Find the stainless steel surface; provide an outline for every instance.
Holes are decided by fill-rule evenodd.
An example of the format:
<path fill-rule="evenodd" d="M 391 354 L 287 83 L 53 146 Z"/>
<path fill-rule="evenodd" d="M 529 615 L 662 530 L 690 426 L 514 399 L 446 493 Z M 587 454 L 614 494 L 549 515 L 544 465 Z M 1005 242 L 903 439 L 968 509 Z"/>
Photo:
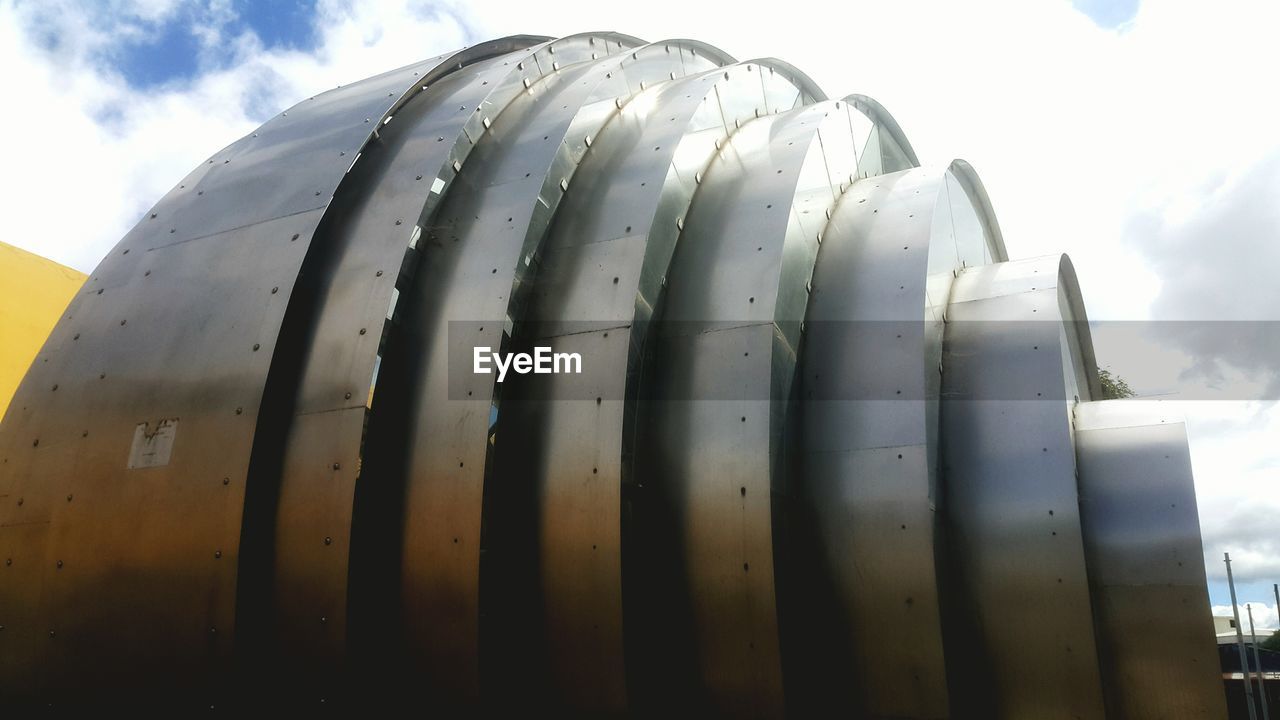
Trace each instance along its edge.
<path fill-rule="evenodd" d="M 1078 387 L 1077 370 L 1096 378 L 1092 362 L 1083 361 L 1069 337 L 1085 330 L 1083 312 L 1069 310 L 1077 302 L 1071 266 L 1063 256 L 967 268 L 956 280 L 948 313 L 942 380 L 941 428 L 943 437 L 942 470 L 947 483 L 943 500 L 951 576 L 944 614 L 959 632 L 947 639 L 954 714 L 963 717 L 1103 718 L 1104 706 L 1080 523 L 1071 422 L 1071 405 L 1092 395 L 1088 386 Z"/>
<path fill-rule="evenodd" d="M 1219 663 L 1212 619 L 1204 610 L 1209 604 L 1199 523 L 1185 425 L 1160 402 L 1114 400 L 1082 403 L 1075 409 L 1076 451 L 1079 467 L 1080 512 L 1086 557 L 1089 567 L 1109 715 L 1124 718 L 1226 718 L 1222 680 L 1211 672 Z M 1150 608 L 1162 609 L 1153 619 Z"/>
<path fill-rule="evenodd" d="M 635 516 L 642 536 L 668 533 L 669 554 L 656 553 L 650 562 L 658 568 L 643 590 L 652 600 L 632 607 L 663 609 L 662 614 L 648 620 L 671 653 L 691 659 L 686 667 L 671 666 L 673 688 L 689 689 L 687 703 L 730 716 L 776 716 L 785 708 L 774 564 L 773 520 L 787 489 L 781 451 L 791 411 L 791 389 L 809 280 L 829 212 L 854 178 L 861 159 L 854 151 L 850 108 L 846 102 L 827 102 L 744 124 L 713 160 L 693 200 L 668 273 L 660 325 L 639 392 L 653 400 L 641 411 L 637 479 L 656 498 Z"/>
<path fill-rule="evenodd" d="M 1066 259 L 1010 263 L 988 197 L 967 162 L 921 170 L 901 127 L 867 96 L 831 101 L 803 74 L 778 59 L 738 62 L 705 43 L 591 33 L 555 40 L 516 35 L 418 63 L 304 101 L 212 157 L 168 193 L 95 271 L 30 370 L 0 430 L 0 707 L 9 708 L 279 709 L 504 714 L 939 717 L 1101 717 L 1100 662 L 1133 665 L 1150 647 L 1117 630 L 1148 595 L 1160 595 L 1141 629 L 1180 623 L 1158 674 L 1105 676 L 1109 703 L 1145 692 L 1188 701 L 1215 678 L 1189 628 L 1207 621 L 1202 579 L 1173 572 L 1199 550 L 1186 466 L 1161 480 L 1127 462 L 1181 442 L 1131 426 L 1072 430 L 1071 406 L 1099 390 L 1083 307 Z M 473 347 L 512 352 L 538 344 L 583 355 L 582 375 L 496 376 L 469 372 Z M 1163 527 L 1119 509 L 1127 503 L 1177 516 Z M 1098 448 L 1140 430 L 1123 457 Z M 1079 451 L 1085 504 L 1082 527 L 1074 474 Z M 1076 422 L 1105 407 L 1086 401 Z M 1142 480 L 1142 497 L 1118 492 Z"/>
<path fill-rule="evenodd" d="M 109 698 L 145 683 L 154 683 L 159 695 L 197 697 L 206 702 L 226 697 L 225 682 L 236 636 L 237 596 L 256 604 L 260 588 L 237 586 L 238 561 L 246 508 L 246 481 L 262 398 L 292 291 L 315 232 L 350 165 L 384 118 L 426 83 L 463 63 L 530 42 L 516 37 L 428 60 L 307 99 L 211 157 L 162 198 L 95 271 L 52 335 L 5 417 L 0 488 L 11 499 L 0 516 L 1 541 L 18 569 L 5 580 L 39 602 L 19 603 L 0 666 L 0 694 L 18 697 L 47 696 L 69 703 Z M 133 427 L 165 419 L 181 421 L 168 465 L 128 469 Z"/>
<path fill-rule="evenodd" d="M 512 542 L 531 551 L 522 560 L 537 571 L 520 590 L 539 595 L 541 614 L 528 620 L 543 627 L 533 656 L 524 667 L 546 668 L 545 683 L 553 700 L 584 712 L 619 711 L 627 707 L 623 613 L 622 484 L 635 443 L 623 433 L 635 414 L 635 378 L 641 348 L 679 232 L 678 225 L 716 150 L 741 124 L 795 105 L 803 90 L 768 63 L 748 63 L 659 84 L 632 98 L 597 136 L 582 161 L 538 258 L 537 279 L 523 321 L 516 324 L 516 335 L 561 351 L 575 350 L 597 359 L 587 378 L 565 377 L 546 382 L 528 376 L 508 381 L 503 391 L 496 445 L 510 477 L 528 476 L 519 482 L 537 508 L 537 521 Z"/>
<path fill-rule="evenodd" d="M 999 231 L 982 227 L 979 212 L 950 169 L 911 169 L 860 181 L 842 198 L 824 234 L 814 278 L 799 373 L 803 402 L 797 434 L 799 471 L 790 494 L 797 527 L 804 529 L 794 551 L 804 588 L 793 601 L 802 698 L 812 710 L 842 708 L 856 716 L 937 719 L 949 714 L 935 559 L 938 458 L 938 404 L 943 318 L 954 274 L 965 264 L 980 265 L 991 257 L 987 239 Z"/>

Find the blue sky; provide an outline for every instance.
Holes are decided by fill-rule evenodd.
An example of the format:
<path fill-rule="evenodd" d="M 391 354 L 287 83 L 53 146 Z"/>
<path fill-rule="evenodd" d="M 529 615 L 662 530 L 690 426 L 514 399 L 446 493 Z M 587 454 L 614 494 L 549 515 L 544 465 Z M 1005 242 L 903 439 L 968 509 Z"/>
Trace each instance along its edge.
<path fill-rule="evenodd" d="M 203 8 L 189 7 L 181 9 L 174 15 L 150 22 L 143 18 L 138 21 L 147 31 L 135 40 L 122 43 L 110 53 L 110 59 L 132 86 L 142 88 L 178 81 L 190 80 L 200 72 L 229 65 L 235 58 L 231 48 L 226 46 L 205 46 L 192 25 L 200 22 Z M 314 29 L 315 3 L 302 1 L 258 3 L 239 0 L 231 5 L 231 13 L 220 26 L 224 34 L 237 35 L 252 32 L 266 49 L 286 48 L 307 51 L 313 50 L 318 36 Z"/>
<path fill-rule="evenodd" d="M 12 111 L 0 114 L 0 134 L 40 140 L 10 144 L 0 171 L 0 196 L 20 211 L 0 215 L 0 239 L 89 272 L 156 200 L 213 152 L 253 130 L 265 117 L 319 91 L 479 41 L 514 33 L 564 35 L 587 30 L 615 30 L 651 40 L 686 36 L 710 42 L 738 58 L 777 56 L 806 71 L 833 96 L 856 92 L 877 98 L 895 115 L 924 163 L 944 165 L 957 156 L 973 162 L 991 194 L 1012 258 L 1069 252 L 1092 320 L 1280 319 L 1280 287 L 1272 276 L 1280 261 L 1280 151 L 1280 96 L 1258 90 L 1273 85 L 1274 28 L 1280 27 L 1280 4 L 1270 0 L 1219 0 L 1210 6 L 1194 0 L 848 0 L 788 0 L 786 14 L 745 9 L 729 22 L 718 5 L 675 0 L 620 3 L 562 0 L 552 5 L 508 0 L 99 0 L 0 0 L 0 62 Z M 1280 407 L 1237 393 L 1222 400 L 1185 403 L 1213 603 L 1227 604 L 1221 556 L 1231 550 L 1244 601 L 1274 606 L 1269 584 L 1280 577 L 1280 443 Z M 1280 383 L 1274 347 L 1240 338 L 1233 343 L 1176 342 L 1136 349 L 1096 336 L 1098 360 L 1124 377 L 1142 394 L 1178 400 L 1212 386 Z M 76 198 L 75 225 L 48 222 L 65 216 L 67 197 Z"/>

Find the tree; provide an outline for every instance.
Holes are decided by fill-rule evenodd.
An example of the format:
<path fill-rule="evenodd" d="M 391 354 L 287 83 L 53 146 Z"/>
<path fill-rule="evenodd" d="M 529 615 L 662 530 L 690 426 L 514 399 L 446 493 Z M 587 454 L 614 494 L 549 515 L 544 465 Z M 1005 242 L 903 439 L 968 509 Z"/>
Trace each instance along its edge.
<path fill-rule="evenodd" d="M 1133 397 L 1135 394 L 1125 380 L 1117 375 L 1113 375 L 1108 369 L 1099 369 L 1098 372 L 1102 393 L 1102 399 L 1120 399 Z"/>
<path fill-rule="evenodd" d="M 1280 631 L 1276 631 L 1268 638 L 1258 644 L 1261 649 L 1280 652 Z"/>

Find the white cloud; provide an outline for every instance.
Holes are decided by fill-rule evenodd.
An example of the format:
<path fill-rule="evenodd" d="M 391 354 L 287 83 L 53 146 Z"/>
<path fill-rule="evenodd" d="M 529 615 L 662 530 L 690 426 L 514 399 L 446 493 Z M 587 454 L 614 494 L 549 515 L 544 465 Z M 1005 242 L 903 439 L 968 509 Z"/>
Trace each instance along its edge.
<path fill-rule="evenodd" d="M 1246 605 L 1251 606 L 1254 620 L 1254 628 L 1258 635 L 1260 640 L 1264 639 L 1263 630 L 1267 637 L 1278 628 L 1277 612 L 1274 600 L 1269 606 L 1267 603 L 1250 601 L 1239 597 L 1237 607 L 1240 614 L 1241 626 L 1247 642 L 1249 638 L 1249 622 Z M 1212 610 L 1214 616 L 1232 617 L 1232 605 L 1225 605 L 1213 605 Z"/>
<path fill-rule="evenodd" d="M 1215 317 L 1245 317 L 1245 308 L 1280 308 L 1279 284 L 1265 280 L 1276 264 L 1280 219 L 1260 212 L 1227 242 L 1216 234 L 1227 218 L 1268 198 L 1264 171 L 1280 158 L 1280 96 L 1271 92 L 1275 28 L 1280 26 L 1280 4 L 1268 1 L 1142 2 L 1136 17 L 1116 30 L 1101 29 L 1065 0 L 992 0 L 975 3 L 793 0 L 770 9 L 668 0 L 621 3 L 444 2 L 323 0 L 317 10 L 314 50 L 267 49 L 254 34 L 233 31 L 231 3 L 198 4 L 188 0 L 118 0 L 103 6 L 0 0 L 0 67 L 5 67 L 7 112 L 0 115 L 0 136 L 8 139 L 0 186 L 7 211 L 0 220 L 0 239 L 88 271 L 152 204 L 191 168 L 277 110 L 319 91 L 487 38 L 514 33 L 566 34 L 608 28 L 646 38 L 695 37 L 743 58 L 778 56 L 808 72 L 834 97 L 855 91 L 876 97 L 896 116 L 925 162 L 941 164 L 960 156 L 974 162 L 991 193 L 1013 257 L 1070 252 L 1093 319 L 1176 319 L 1208 307 Z M 1186 402 L 1210 575 L 1216 579 L 1221 549 L 1231 549 L 1240 577 L 1280 576 L 1280 533 L 1274 530 L 1280 507 L 1274 470 L 1280 467 L 1280 415 L 1273 405 Z M 206 49 L 197 76 L 139 92 L 110 66 L 112 48 L 154 32 L 158 20 L 186 16 Z M 1098 356 L 1140 389 L 1173 387 L 1208 351 L 1193 343 L 1167 348 L 1157 369 L 1150 356 L 1099 337 Z"/>

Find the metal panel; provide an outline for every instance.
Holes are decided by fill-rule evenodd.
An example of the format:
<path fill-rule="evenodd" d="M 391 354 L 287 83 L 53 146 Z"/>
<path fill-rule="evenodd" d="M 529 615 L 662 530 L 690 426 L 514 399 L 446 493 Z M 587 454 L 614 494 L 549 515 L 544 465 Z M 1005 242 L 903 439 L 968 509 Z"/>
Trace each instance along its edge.
<path fill-rule="evenodd" d="M 937 718 L 949 716 L 935 560 L 938 378 L 941 360 L 942 314 L 954 272 L 962 266 L 954 246 L 957 233 L 948 191 L 950 171 L 914 169 L 856 182 L 839 204 L 826 231 L 815 269 L 800 370 L 801 413 L 798 431 L 798 474 L 791 495 L 798 537 L 793 547 L 802 587 L 792 605 L 797 680 L 809 712 L 839 708 L 868 717 Z"/>
<path fill-rule="evenodd" d="M 284 454 L 274 535 L 273 612 L 274 654 L 290 657 L 289 674 L 305 698 L 333 700 L 328 690 L 345 670 L 349 548 L 356 486 L 363 464 L 366 415 L 393 300 L 411 279 L 422 227 L 430 227 L 441 197 L 449 192 L 457 167 L 464 166 L 477 139 L 513 99 L 525 92 L 525 82 L 536 82 L 553 62 L 586 61 L 613 36 L 574 36 L 503 55 L 463 68 L 435 83 L 396 111 L 350 173 L 354 191 L 339 199 L 338 218 L 324 232 L 324 259 L 312 266 L 304 350 L 296 372 L 280 373 L 285 382 L 296 383 L 294 410 L 281 448 Z M 359 586 L 354 592 L 386 591 L 384 587 Z"/>
<path fill-rule="evenodd" d="M 708 61 L 685 53 L 676 42 L 636 48 L 615 58 L 566 66 L 535 84 L 494 121 L 424 237 L 426 258 L 417 281 L 403 299 L 406 316 L 402 344 L 388 347 L 397 388 L 422 388 L 401 411 L 409 416 L 411 439 L 404 469 L 407 477 L 403 568 L 405 617 L 412 660 L 449 701 L 475 703 L 481 678 L 479 612 L 511 650 L 490 655 L 494 662 L 483 671 L 497 683 L 518 682 L 511 667 L 532 630 L 518 623 L 522 610 L 504 601 L 484 610 L 481 581 L 491 596 L 502 600 L 510 561 L 503 556 L 504 520 L 484 518 L 485 538 L 480 537 L 482 510 L 494 490 L 485 484 L 491 417 L 497 387 L 468 383 L 466 395 L 450 381 L 450 352 L 464 344 L 506 349 L 508 318 L 521 316 L 547 226 L 592 139 L 616 113 L 621 93 L 708 67 Z M 401 423 L 396 411 L 384 414 L 375 406 L 374 425 Z M 479 566 L 483 549 L 487 569 Z"/>
<path fill-rule="evenodd" d="M 765 92 L 759 80 L 739 87 L 738 114 L 724 115 L 719 98 L 728 93 L 732 79 L 771 76 L 768 66 L 746 64 L 658 85 L 631 99 L 595 139 L 563 201 L 539 259 L 538 277 L 524 322 L 517 325 L 518 336 L 557 348 L 593 342 L 594 375 L 577 383 L 556 383 L 551 394 L 532 377 L 510 379 L 504 388 L 497 445 L 510 477 L 532 474 L 517 481 L 539 508 L 536 524 L 525 529 L 526 562 L 538 569 L 526 592 L 540 593 L 541 616 L 531 621 L 545 628 L 538 640 L 547 647 L 528 666 L 546 667 L 553 700 L 584 711 L 618 711 L 626 707 L 623 633 L 621 492 L 625 469 L 624 429 L 634 411 L 635 358 L 667 270 L 681 220 L 715 150 L 739 124 L 752 120 L 772 103 L 792 103 L 801 90 L 785 81 L 771 82 Z M 585 458 L 591 457 L 590 493 L 580 491 Z"/>
<path fill-rule="evenodd" d="M 1082 527 L 1094 598 L 1109 716 L 1136 720 L 1162 718 L 1226 718 L 1213 623 L 1204 609 L 1209 606 L 1200 530 L 1185 425 L 1159 402 L 1105 401 L 1077 405 L 1075 419 Z"/>
<path fill-rule="evenodd" d="M 628 605 L 663 654 L 643 657 L 641 661 L 666 666 L 646 669 L 662 682 L 672 702 L 725 715 L 781 715 L 785 706 L 775 583 L 773 519 L 776 499 L 785 488 L 781 449 L 806 290 L 826 213 L 844 188 L 831 186 L 827 167 L 843 165 L 845 177 L 857 167 L 854 154 L 824 156 L 821 133 L 849 133 L 844 105 L 827 102 L 745 124 L 713 161 L 691 207 L 670 270 L 658 333 L 640 393 L 651 398 L 638 421 L 637 480 L 650 496 L 635 516 L 643 539 L 665 536 L 661 546 L 648 548 L 637 594 L 648 600 Z"/>
<path fill-rule="evenodd" d="M 737 63 L 710 45 L 596 33 L 554 41 L 517 35 L 403 68 L 306 100 L 210 158 L 168 193 L 100 266 L 49 339 L 0 426 L 0 699 L 9 706 L 316 709 L 350 706 L 460 713 L 812 715 L 831 712 L 876 717 L 1100 717 L 1103 701 L 1094 632 L 1100 635 L 1112 708 L 1156 685 L 1176 712 L 1209 697 L 1211 659 L 1173 665 L 1205 625 L 1203 575 L 1178 567 L 1197 552 L 1184 453 L 1176 453 L 1180 486 L 1156 482 L 1160 448 L 1182 447 L 1165 429 L 1120 424 L 1121 405 L 1082 432 L 1084 527 L 1077 506 L 1070 404 L 1099 391 L 1080 290 L 1065 258 L 972 269 L 1008 257 L 981 183 L 963 160 L 939 171 L 909 170 L 916 157 L 894 120 L 869 97 L 829 102 L 809 79 L 779 60 Z M 583 374 L 495 377 L 469 372 L 474 345 L 509 352 L 535 343 L 582 354 Z M 1128 630 L 1143 602 L 1167 604 L 1188 635 Z"/>
<path fill-rule="evenodd" d="M 17 698 L 56 691 L 59 702 L 76 703 L 129 695 L 144 684 L 163 689 L 149 696 L 158 703 L 179 696 L 202 703 L 221 696 L 236 622 L 237 570 L 246 482 L 259 408 L 288 299 L 322 215 L 351 162 L 387 112 L 418 91 L 421 82 L 461 62 L 448 54 L 319 95 L 273 118 L 256 132 L 216 154 L 165 196 L 101 264 L 51 336 L 0 431 L 7 461 L 0 468 L 0 488 L 9 495 L 46 498 L 81 497 L 53 507 L 39 545 L 14 549 L 31 574 L 19 581 L 43 585 L 41 606 L 26 616 L 37 627 L 22 634 L 40 641 L 3 646 L 4 664 L 40 667 L 44 674 L 18 687 L 7 684 L 20 674 L 4 674 L 0 693 Z M 181 419 L 168 465 L 129 470 L 126 466 L 135 426 L 167 418 Z M 469 60 L 525 42 L 518 38 L 485 44 L 466 53 Z M 0 523 L 23 522 L 21 505 Z M 20 465 L 30 470 L 19 477 L 9 469 Z M 45 399 L 55 385 L 64 392 Z"/>
<path fill-rule="evenodd" d="M 947 658 L 954 714 L 967 717 L 1104 718 L 1101 682 L 1081 531 L 1070 421 L 1074 373 L 1064 334 L 1063 299 L 1074 287 L 1066 258 L 1050 257 L 968 269 L 955 282 L 946 333 L 941 413 L 945 519 L 950 566 L 943 622 L 948 623 Z"/>

